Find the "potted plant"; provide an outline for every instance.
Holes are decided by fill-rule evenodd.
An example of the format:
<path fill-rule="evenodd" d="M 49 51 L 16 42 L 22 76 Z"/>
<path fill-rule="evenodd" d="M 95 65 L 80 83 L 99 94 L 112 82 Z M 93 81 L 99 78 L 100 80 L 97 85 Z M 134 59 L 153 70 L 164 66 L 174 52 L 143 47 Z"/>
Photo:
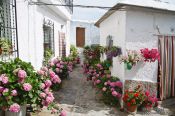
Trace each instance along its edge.
<path fill-rule="evenodd" d="M 126 56 L 121 56 L 120 59 L 121 62 L 124 62 L 126 69 L 131 70 L 133 66 L 134 66 L 139 62 L 144 60 L 141 54 L 138 52 L 134 50 L 129 50 L 128 49 L 127 54 Z"/>
<path fill-rule="evenodd" d="M 11 53 L 13 48 L 12 47 L 12 41 L 11 43 L 10 39 L 4 38 L 0 38 L 0 55 L 6 55 Z"/>
<path fill-rule="evenodd" d="M 153 49 L 149 50 L 148 48 L 145 48 L 140 50 L 142 55 L 144 58 L 145 62 L 155 62 L 157 59 L 159 62 L 160 58 L 160 55 L 157 49 Z"/>
<path fill-rule="evenodd" d="M 156 106 L 158 100 L 156 96 L 154 95 L 156 94 L 151 95 L 149 91 L 147 89 L 145 92 L 145 98 L 143 102 L 140 107 L 142 110 L 143 111 L 147 112 L 151 112 L 151 110 L 152 110 L 154 106 Z"/>
<path fill-rule="evenodd" d="M 137 106 L 141 104 L 142 104 L 143 100 L 144 102 L 144 97 L 145 97 L 143 92 L 142 91 L 140 87 L 140 85 L 138 86 L 133 90 L 126 90 L 123 97 L 123 100 L 125 104 L 125 106 L 127 110 L 127 111 L 132 113 L 137 111 Z"/>

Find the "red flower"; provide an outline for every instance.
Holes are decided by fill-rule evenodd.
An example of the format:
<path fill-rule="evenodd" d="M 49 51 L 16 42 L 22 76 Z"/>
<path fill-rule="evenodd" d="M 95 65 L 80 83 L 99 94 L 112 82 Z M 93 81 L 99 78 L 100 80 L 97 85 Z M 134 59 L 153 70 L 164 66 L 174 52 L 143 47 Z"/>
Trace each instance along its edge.
<path fill-rule="evenodd" d="M 127 105 L 128 107 L 132 105 L 128 102 Z"/>
<path fill-rule="evenodd" d="M 140 94 L 136 93 L 135 92 L 134 97 L 138 97 L 139 95 Z"/>
<path fill-rule="evenodd" d="M 150 94 L 151 93 L 147 90 L 146 92 L 145 90 L 145 95 L 148 97 Z"/>
<path fill-rule="evenodd" d="M 132 99 L 131 102 L 134 103 L 135 103 L 135 99 Z"/>

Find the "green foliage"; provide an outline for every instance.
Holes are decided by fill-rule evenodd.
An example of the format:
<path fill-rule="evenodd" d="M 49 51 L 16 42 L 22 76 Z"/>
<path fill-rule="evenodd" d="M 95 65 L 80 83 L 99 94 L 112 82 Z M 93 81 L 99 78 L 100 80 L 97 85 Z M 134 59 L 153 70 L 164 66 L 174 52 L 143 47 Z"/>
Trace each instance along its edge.
<path fill-rule="evenodd" d="M 9 90 L 10 91 L 4 94 L 3 93 L 4 97 L 8 97 L 8 100 L 4 99 L 5 98 L 0 97 L 0 101 L 4 101 L 0 103 L 0 107 L 9 106 L 14 103 L 17 103 L 21 105 L 26 104 L 41 104 L 40 98 L 39 99 L 40 88 L 38 84 L 40 83 L 40 78 L 39 80 L 38 76 L 34 70 L 33 65 L 32 67 L 31 63 L 27 63 L 23 61 L 18 58 L 14 59 L 16 60 L 12 60 L 9 62 L 0 62 L 0 75 L 3 74 L 5 74 L 9 79 L 7 80 L 9 80 L 8 84 L 1 84 L 4 88 L 8 88 Z M 22 87 L 22 83 L 21 85 L 18 81 L 19 79 L 16 74 L 19 69 L 24 70 L 26 71 L 27 75 L 26 80 L 25 78 L 25 83 L 30 83 L 32 86 L 32 90 L 28 92 L 23 90 Z M 17 89 L 18 95 L 16 96 L 11 97 L 11 91 L 15 89 L 16 91 Z"/>
<path fill-rule="evenodd" d="M 78 57 L 78 52 L 77 48 L 73 45 L 71 45 L 70 48 L 70 56 L 74 58 Z"/>
<path fill-rule="evenodd" d="M 10 54 L 12 50 L 12 41 L 11 43 L 10 39 L 6 38 L 0 38 L 0 56 L 2 54 L 3 55 Z"/>
<path fill-rule="evenodd" d="M 45 48 L 44 54 L 44 58 L 43 63 L 44 65 L 48 64 L 48 62 L 51 58 L 53 54 L 53 51 L 51 49 L 47 48 L 46 50 Z"/>

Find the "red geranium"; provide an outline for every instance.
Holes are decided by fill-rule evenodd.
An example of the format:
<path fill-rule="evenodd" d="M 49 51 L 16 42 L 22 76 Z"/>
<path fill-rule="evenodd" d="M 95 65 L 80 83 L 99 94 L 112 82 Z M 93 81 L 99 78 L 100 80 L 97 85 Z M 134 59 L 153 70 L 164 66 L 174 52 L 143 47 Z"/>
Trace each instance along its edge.
<path fill-rule="evenodd" d="M 156 60 L 160 60 L 160 55 L 158 49 L 153 49 L 149 50 L 148 48 L 145 48 L 140 50 L 142 55 L 145 59 L 145 61 L 150 62 L 155 62 Z"/>

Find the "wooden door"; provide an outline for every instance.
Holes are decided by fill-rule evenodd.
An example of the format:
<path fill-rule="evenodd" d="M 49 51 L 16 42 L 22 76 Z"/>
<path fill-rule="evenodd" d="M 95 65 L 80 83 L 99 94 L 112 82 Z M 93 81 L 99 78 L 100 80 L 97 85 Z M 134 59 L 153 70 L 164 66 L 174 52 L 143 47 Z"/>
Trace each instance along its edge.
<path fill-rule="evenodd" d="M 85 28 L 77 27 L 76 30 L 76 46 L 79 47 L 84 47 L 85 43 Z"/>

